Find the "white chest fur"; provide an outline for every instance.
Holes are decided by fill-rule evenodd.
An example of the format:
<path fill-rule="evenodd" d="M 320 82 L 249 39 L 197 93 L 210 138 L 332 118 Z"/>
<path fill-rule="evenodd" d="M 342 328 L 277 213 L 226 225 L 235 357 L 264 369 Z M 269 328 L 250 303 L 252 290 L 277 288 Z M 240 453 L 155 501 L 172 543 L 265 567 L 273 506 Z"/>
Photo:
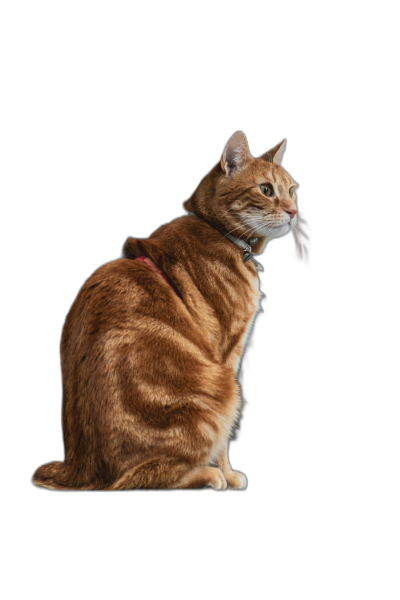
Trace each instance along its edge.
<path fill-rule="evenodd" d="M 236 359 L 235 370 L 237 374 L 239 372 L 242 359 L 244 353 L 253 329 L 256 316 L 261 310 L 261 300 L 264 295 L 260 289 L 260 281 L 257 273 L 257 276 L 253 278 L 254 296 L 252 311 L 252 315 L 240 341 L 237 358 Z"/>
<path fill-rule="evenodd" d="M 252 277 L 253 294 L 252 294 L 248 313 L 250 317 L 240 339 L 226 364 L 235 370 L 237 380 L 243 355 L 253 329 L 256 316 L 262 310 L 261 305 L 261 301 L 264 296 L 260 290 L 260 284 L 258 274 Z M 240 398 L 240 390 L 231 406 L 231 411 L 226 417 L 220 420 L 220 424 L 223 429 L 217 445 L 213 449 L 213 456 L 218 456 L 222 448 L 226 446 L 226 441 L 232 433 L 233 428 L 240 418 L 240 413 L 242 402 Z"/>

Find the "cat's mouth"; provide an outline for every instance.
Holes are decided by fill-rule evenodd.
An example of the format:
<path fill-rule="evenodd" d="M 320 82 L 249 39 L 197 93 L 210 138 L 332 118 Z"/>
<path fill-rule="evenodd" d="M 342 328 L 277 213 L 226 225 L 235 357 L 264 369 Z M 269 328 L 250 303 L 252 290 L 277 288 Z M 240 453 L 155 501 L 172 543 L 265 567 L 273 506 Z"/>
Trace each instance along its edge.
<path fill-rule="evenodd" d="M 272 226 L 273 229 L 279 229 L 288 225 L 289 226 L 290 226 L 290 222 L 285 222 L 287 223 L 283 223 L 275 225 Z"/>
<path fill-rule="evenodd" d="M 283 223 L 273 225 L 269 225 L 264 228 L 260 228 L 257 232 L 258 235 L 265 236 L 268 238 L 272 238 L 279 237 L 284 235 L 290 231 L 291 227 L 289 222 Z"/>

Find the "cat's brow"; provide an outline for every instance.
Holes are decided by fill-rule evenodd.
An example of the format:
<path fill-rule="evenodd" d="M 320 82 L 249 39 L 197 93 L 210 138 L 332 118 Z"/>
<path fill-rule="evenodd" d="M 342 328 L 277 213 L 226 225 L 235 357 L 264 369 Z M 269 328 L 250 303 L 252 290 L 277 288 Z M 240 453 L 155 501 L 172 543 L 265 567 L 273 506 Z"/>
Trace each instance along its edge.
<path fill-rule="evenodd" d="M 286 184 L 287 182 L 291 183 L 293 182 L 291 177 L 290 177 L 289 173 L 282 173 L 284 174 L 279 173 L 280 176 Z"/>

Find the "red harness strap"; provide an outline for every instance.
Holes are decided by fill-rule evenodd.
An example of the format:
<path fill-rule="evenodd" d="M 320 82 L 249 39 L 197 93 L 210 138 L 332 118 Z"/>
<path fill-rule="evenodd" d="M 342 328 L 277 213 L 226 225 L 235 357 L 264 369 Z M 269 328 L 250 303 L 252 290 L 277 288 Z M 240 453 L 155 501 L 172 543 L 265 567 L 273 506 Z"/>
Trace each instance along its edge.
<path fill-rule="evenodd" d="M 144 255 L 139 255 L 141 256 L 137 256 L 135 260 L 136 260 L 145 264 L 162 276 L 163 280 L 164 279 L 172 288 L 173 286 L 170 280 L 164 272 L 148 257 Z"/>

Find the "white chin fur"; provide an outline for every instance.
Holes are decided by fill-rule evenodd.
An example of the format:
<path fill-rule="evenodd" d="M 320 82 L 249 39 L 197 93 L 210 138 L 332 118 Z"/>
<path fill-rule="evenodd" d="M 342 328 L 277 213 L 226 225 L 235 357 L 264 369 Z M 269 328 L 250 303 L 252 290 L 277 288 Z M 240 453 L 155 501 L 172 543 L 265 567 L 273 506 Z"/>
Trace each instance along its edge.
<path fill-rule="evenodd" d="M 289 232 L 291 228 L 289 223 L 286 223 L 281 226 L 277 227 L 275 227 L 272 229 L 267 228 L 258 230 L 257 233 L 258 236 L 264 236 L 268 239 L 271 239 L 283 236 Z"/>

